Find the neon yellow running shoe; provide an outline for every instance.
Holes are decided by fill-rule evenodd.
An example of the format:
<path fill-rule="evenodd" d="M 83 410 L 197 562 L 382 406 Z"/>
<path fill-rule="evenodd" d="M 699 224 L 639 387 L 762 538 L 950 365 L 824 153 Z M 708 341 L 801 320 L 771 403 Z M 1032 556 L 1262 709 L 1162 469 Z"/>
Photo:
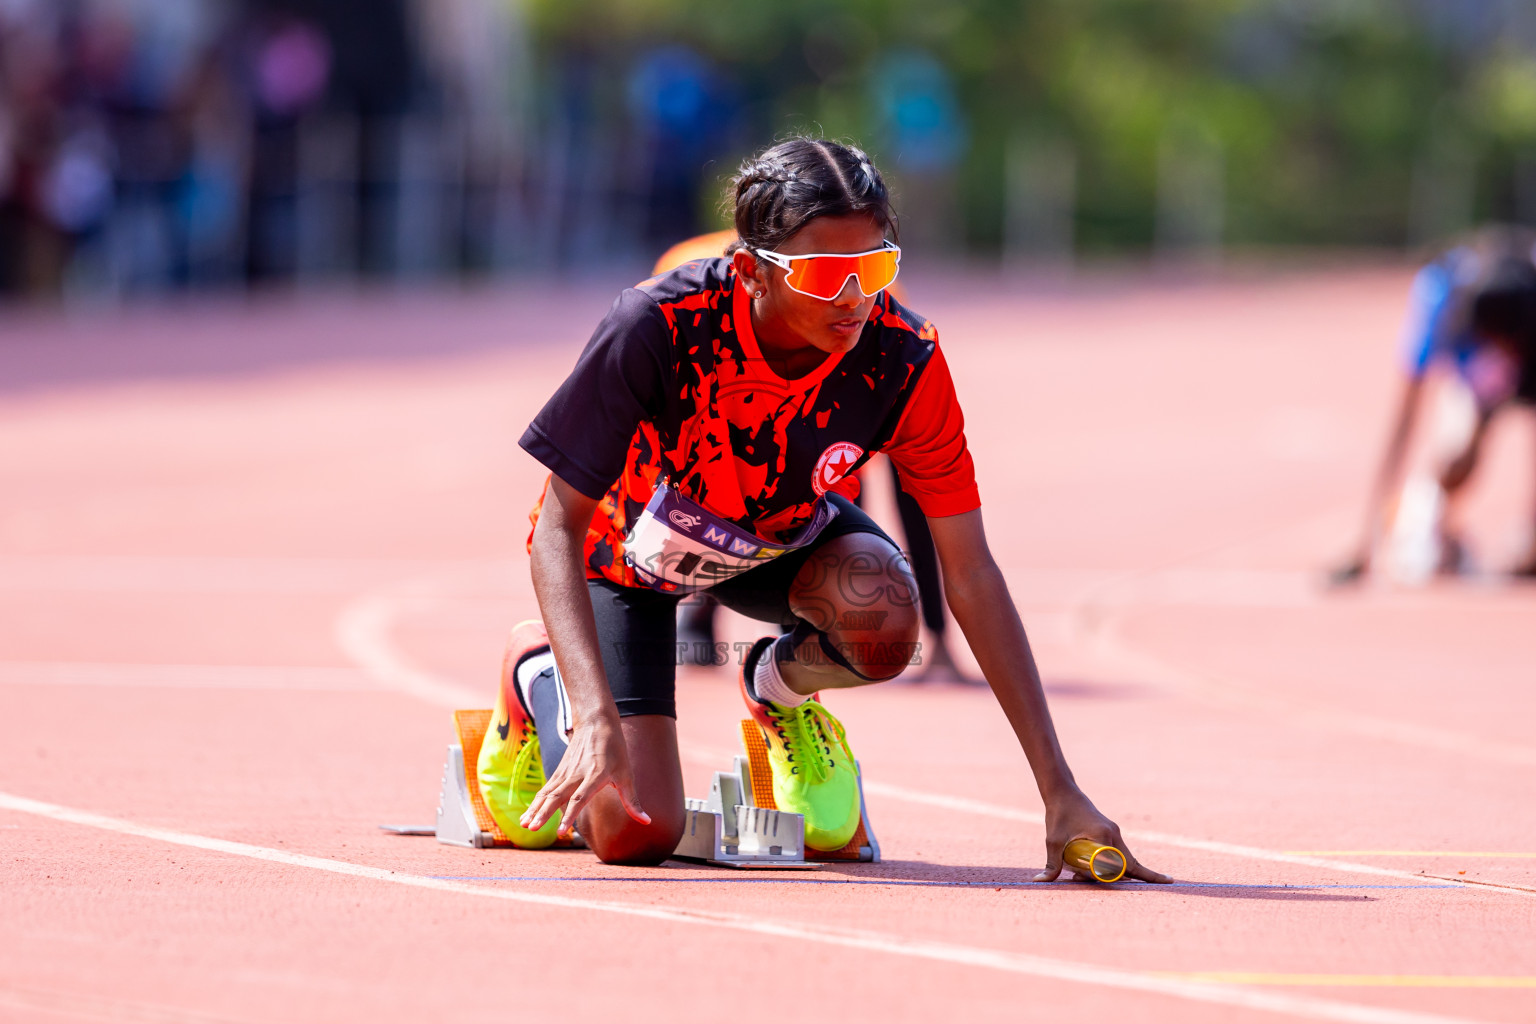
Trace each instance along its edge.
<path fill-rule="evenodd" d="M 527 620 L 514 627 L 505 653 L 495 710 L 477 761 L 478 787 L 494 821 L 517 848 L 546 849 L 556 841 L 561 816 L 558 812 L 540 829 L 534 832 L 522 827 L 519 820 L 545 782 L 540 745 L 534 721 L 526 712 L 516 690 L 516 668 L 528 657 L 548 650 L 548 640 L 541 621 Z"/>
<path fill-rule="evenodd" d="M 778 809 L 803 815 L 807 848 L 823 851 L 839 851 L 853 838 L 862 817 L 856 764 L 841 723 L 814 697 L 793 708 L 758 699 L 750 681 L 759 657 L 770 656 L 773 638 L 763 638 L 754 645 L 743 665 L 741 684 L 744 701 L 766 740 L 773 781 L 773 796 Z"/>

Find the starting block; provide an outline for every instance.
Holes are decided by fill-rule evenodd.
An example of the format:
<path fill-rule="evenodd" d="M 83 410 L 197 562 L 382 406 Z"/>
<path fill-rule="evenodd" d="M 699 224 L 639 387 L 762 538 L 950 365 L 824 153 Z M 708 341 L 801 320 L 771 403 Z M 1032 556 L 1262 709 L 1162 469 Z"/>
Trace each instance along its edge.
<path fill-rule="evenodd" d="M 860 777 L 861 821 L 847 846 L 837 851 L 811 851 L 815 860 L 806 860 L 803 817 L 775 807 L 767 745 L 755 722 L 747 718 L 739 723 L 744 754 L 735 756 L 731 771 L 715 772 L 709 795 L 703 799 L 687 798 L 685 829 L 674 858 L 734 868 L 810 869 L 823 862 L 879 862 L 880 849 L 869 820 Z M 513 842 L 499 829 L 480 795 L 476 768 L 480 748 L 491 723 L 492 710 L 455 710 L 454 720 L 458 741 L 447 748 L 434 827 L 381 825 L 388 832 L 410 835 L 434 835 L 441 843 L 474 848 L 514 848 Z M 585 847 L 579 835 L 557 842 L 556 846 Z"/>
<path fill-rule="evenodd" d="M 802 868 L 829 861 L 879 862 L 880 851 L 868 818 L 860 774 L 859 791 L 861 818 L 857 831 L 845 847 L 836 851 L 812 851 L 815 861 L 806 861 L 803 816 L 777 809 L 772 793 L 772 779 L 766 744 L 756 724 L 750 718 L 739 723 L 745 754 L 735 756 L 732 771 L 714 773 L 710 794 L 705 799 L 687 799 L 685 831 L 674 858 L 736 868 Z"/>
<path fill-rule="evenodd" d="M 804 824 L 802 816 L 754 805 L 750 795 L 750 777 L 745 756 L 737 755 L 732 771 L 714 773 L 709 797 L 703 799 L 689 798 L 685 801 L 686 813 L 684 834 L 673 856 L 678 859 L 736 867 L 806 867 L 804 844 Z"/>
<path fill-rule="evenodd" d="M 515 844 L 503 833 L 492 817 L 479 790 L 477 771 L 479 752 L 493 715 L 492 709 L 454 711 L 454 721 L 458 742 L 447 747 L 434 828 L 382 825 L 386 831 L 406 835 L 435 835 L 441 843 L 474 848 L 513 848 Z M 578 834 L 569 839 L 557 840 L 555 847 L 584 847 Z"/>
<path fill-rule="evenodd" d="M 477 765 L 480 749 L 493 712 L 487 710 L 459 710 L 454 712 L 455 727 L 460 742 L 448 746 L 435 822 L 435 835 L 441 843 L 477 848 L 508 847 L 514 846 L 492 818 L 479 791 Z"/>

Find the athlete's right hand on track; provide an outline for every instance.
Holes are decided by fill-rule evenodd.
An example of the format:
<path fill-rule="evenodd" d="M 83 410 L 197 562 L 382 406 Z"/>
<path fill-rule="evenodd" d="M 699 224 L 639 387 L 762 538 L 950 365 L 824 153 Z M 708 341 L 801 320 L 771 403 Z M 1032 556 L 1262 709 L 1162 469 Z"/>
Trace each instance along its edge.
<path fill-rule="evenodd" d="M 567 749 L 554 775 L 548 779 L 520 820 L 523 827 L 537 831 L 559 810 L 564 809 L 562 831 L 574 828 L 582 810 L 600 791 L 609 786 L 614 787 L 627 813 L 638 822 L 649 825 L 651 818 L 641 807 L 636 796 L 633 775 L 622 730 L 617 720 L 600 717 L 575 727 L 570 737 Z"/>
<path fill-rule="evenodd" d="M 1067 844 L 1075 839 L 1088 839 L 1099 845 L 1113 846 L 1126 857 L 1126 877 L 1153 883 L 1171 883 L 1171 877 L 1143 866 L 1129 850 L 1116 824 L 1101 813 L 1082 791 L 1056 798 L 1047 806 L 1046 834 L 1047 860 L 1045 869 L 1033 878 L 1037 883 L 1057 880 L 1064 866 L 1064 851 Z"/>
<path fill-rule="evenodd" d="M 1350 560 L 1335 567 L 1327 573 L 1327 582 L 1330 587 L 1339 588 L 1354 585 L 1363 580 L 1368 573 L 1370 568 L 1368 556 L 1358 555 Z"/>

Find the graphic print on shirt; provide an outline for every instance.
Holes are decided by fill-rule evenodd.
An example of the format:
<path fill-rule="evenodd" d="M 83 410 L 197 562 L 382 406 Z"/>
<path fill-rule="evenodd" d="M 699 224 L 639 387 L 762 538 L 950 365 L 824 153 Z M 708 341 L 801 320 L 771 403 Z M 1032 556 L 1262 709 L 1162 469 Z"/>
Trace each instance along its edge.
<path fill-rule="evenodd" d="M 857 345 L 793 381 L 782 378 L 763 359 L 751 330 L 750 303 L 728 259 L 691 262 L 622 294 L 569 377 L 525 432 L 520 444 L 573 487 L 599 500 L 586 541 L 588 573 L 624 585 L 670 589 L 708 585 L 697 575 L 676 572 L 690 552 L 717 574 L 728 563 L 689 546 L 700 543 L 700 527 L 739 531 L 736 541 L 779 552 L 813 539 L 829 491 L 857 495 L 856 469 L 882 447 L 890 452 L 906 485 L 931 515 L 955 514 L 979 506 L 957 401 L 932 328 L 881 293 Z M 669 494 L 646 516 L 663 480 Z M 626 538 L 645 549 L 627 560 Z M 666 571 L 658 573 L 656 559 L 668 559 Z"/>

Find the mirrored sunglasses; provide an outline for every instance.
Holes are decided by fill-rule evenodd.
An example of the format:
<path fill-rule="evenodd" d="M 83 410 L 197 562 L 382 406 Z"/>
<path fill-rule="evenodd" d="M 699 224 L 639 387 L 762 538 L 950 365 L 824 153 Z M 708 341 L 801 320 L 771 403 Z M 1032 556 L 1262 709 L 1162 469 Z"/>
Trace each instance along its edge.
<path fill-rule="evenodd" d="M 841 293 L 849 277 L 854 277 L 862 294 L 866 297 L 872 296 L 892 285 L 898 274 L 901 251 L 897 246 L 887 243 L 883 248 L 856 254 L 806 254 L 788 255 L 761 249 L 753 250 L 755 254 L 786 271 L 785 282 L 793 291 L 830 302 Z"/>

